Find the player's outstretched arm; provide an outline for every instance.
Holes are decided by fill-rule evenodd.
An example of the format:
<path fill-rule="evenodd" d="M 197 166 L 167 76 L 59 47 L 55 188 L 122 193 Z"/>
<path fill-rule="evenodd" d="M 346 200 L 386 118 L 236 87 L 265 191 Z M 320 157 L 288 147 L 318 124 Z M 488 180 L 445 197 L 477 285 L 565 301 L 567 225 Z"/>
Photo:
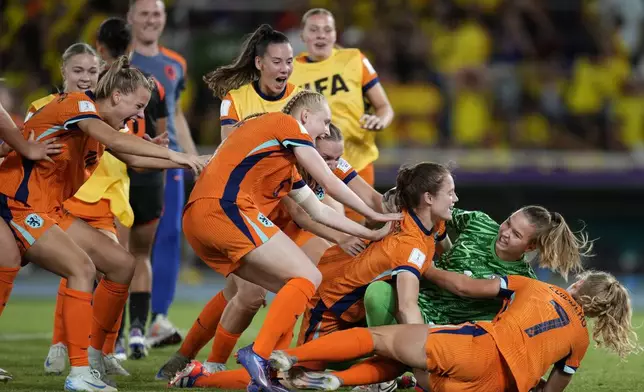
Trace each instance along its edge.
<path fill-rule="evenodd" d="M 332 208 L 322 203 L 308 186 L 304 186 L 290 191 L 289 197 L 295 201 L 300 206 L 301 206 L 314 221 L 340 231 L 347 234 L 370 240 L 376 241 L 384 237 L 390 231 L 390 225 L 385 225 L 382 229 L 376 230 L 371 230 L 351 220 L 340 214 Z"/>
<path fill-rule="evenodd" d="M 398 307 L 396 318 L 399 324 L 425 324 L 418 304 L 419 284 L 419 278 L 412 273 L 407 271 L 403 271 L 398 274 L 396 280 L 396 284 Z"/>
<path fill-rule="evenodd" d="M 474 279 L 463 274 L 455 272 L 439 269 L 432 266 L 425 271 L 423 277 L 440 287 L 446 289 L 454 294 L 462 297 L 481 298 L 493 298 L 498 295 L 501 287 L 501 282 L 499 278 L 491 279 Z"/>
<path fill-rule="evenodd" d="M 48 139 L 41 143 L 34 141 L 34 134 L 32 131 L 26 141 L 22 133 L 11 118 L 4 108 L 0 104 L 0 140 L 5 142 L 0 147 L 0 162 L 13 148 L 24 157 L 32 161 L 43 160 L 52 161 L 49 155 L 54 155 L 61 152 L 62 144 L 56 144 L 57 138 Z"/>
<path fill-rule="evenodd" d="M 332 172 L 319 154 L 314 148 L 308 147 L 294 147 L 293 150 L 298 161 L 304 168 L 333 198 L 356 211 L 370 220 L 382 222 L 398 220 L 402 219 L 402 214 L 382 214 L 372 209 L 357 195 L 350 189 Z"/>
<path fill-rule="evenodd" d="M 194 172 L 200 172 L 203 168 L 203 164 L 198 157 L 175 152 L 164 147 L 156 145 L 131 134 L 123 133 L 117 131 L 101 120 L 94 118 L 88 118 L 77 123 L 79 128 L 84 132 L 106 146 L 107 148 L 116 153 L 122 153 L 166 160 L 170 160 L 177 164 L 189 166 Z"/>

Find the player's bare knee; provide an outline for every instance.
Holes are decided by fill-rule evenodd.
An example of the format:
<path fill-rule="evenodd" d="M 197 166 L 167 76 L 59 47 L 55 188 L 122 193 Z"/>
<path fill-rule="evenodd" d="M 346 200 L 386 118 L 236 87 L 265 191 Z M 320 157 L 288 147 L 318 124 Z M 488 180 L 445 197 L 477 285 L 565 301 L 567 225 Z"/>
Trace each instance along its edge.
<path fill-rule="evenodd" d="M 89 257 L 85 255 L 84 257 L 78 259 L 78 261 L 74 263 L 69 263 L 69 268 L 67 279 L 78 279 L 82 281 L 93 281 L 96 277 L 96 269 L 94 265 Z"/>
<path fill-rule="evenodd" d="M 248 311 L 257 312 L 265 302 L 267 290 L 259 286 L 249 282 L 243 281 L 238 282 L 238 293 L 235 297 L 238 306 Z"/>
<path fill-rule="evenodd" d="M 119 246 L 110 256 L 112 259 L 110 271 L 105 271 L 106 275 L 108 279 L 117 283 L 129 284 L 133 278 L 136 265 L 136 258 Z"/>

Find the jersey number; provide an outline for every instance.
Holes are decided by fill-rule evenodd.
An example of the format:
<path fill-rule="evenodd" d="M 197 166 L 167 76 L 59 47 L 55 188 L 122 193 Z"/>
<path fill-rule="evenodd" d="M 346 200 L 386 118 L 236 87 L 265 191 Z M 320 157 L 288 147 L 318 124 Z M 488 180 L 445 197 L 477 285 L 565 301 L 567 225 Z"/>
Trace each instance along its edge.
<path fill-rule="evenodd" d="M 562 307 L 558 303 L 553 300 L 549 301 L 553 306 L 559 317 L 558 318 L 549 320 L 535 325 L 529 328 L 525 329 L 525 333 L 530 337 L 534 337 L 540 334 L 548 331 L 554 329 L 560 328 L 565 326 L 569 324 L 570 320 L 568 315 Z"/>

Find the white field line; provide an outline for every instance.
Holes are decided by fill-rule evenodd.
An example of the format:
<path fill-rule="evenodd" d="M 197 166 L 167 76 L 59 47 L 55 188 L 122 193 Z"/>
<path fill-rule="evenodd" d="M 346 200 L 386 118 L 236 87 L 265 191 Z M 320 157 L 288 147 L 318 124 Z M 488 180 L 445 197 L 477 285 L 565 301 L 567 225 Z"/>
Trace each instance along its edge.
<path fill-rule="evenodd" d="M 50 332 L 47 333 L 43 332 L 38 332 L 34 333 L 8 333 L 6 334 L 0 333 L 0 341 L 8 341 L 12 342 L 32 340 L 42 340 L 51 339 L 52 333 Z"/>

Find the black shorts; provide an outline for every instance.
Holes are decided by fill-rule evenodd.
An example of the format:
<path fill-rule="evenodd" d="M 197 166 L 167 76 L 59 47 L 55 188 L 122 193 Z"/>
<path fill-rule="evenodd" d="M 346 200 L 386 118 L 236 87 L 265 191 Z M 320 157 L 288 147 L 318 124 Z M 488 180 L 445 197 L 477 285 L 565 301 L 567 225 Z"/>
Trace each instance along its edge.
<path fill-rule="evenodd" d="M 134 221 L 133 226 L 143 225 L 152 222 L 160 217 L 163 209 L 164 188 L 162 183 L 158 184 L 138 185 L 130 185 L 130 204 L 134 213 Z"/>

